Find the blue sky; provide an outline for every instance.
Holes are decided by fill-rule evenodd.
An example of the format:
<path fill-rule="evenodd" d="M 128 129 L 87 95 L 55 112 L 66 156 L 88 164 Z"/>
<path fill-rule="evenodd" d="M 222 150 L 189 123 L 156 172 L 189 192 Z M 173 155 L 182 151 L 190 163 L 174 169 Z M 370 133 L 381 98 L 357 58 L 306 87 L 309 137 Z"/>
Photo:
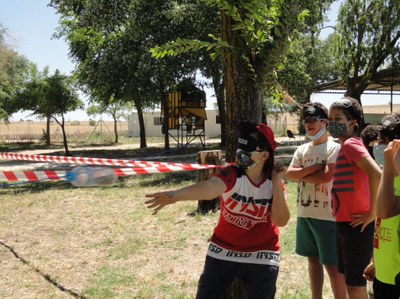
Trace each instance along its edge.
<path fill-rule="evenodd" d="M 70 74 L 74 67 L 73 63 L 68 56 L 68 47 L 64 40 L 57 39 L 52 37 L 58 26 L 59 19 L 54 9 L 48 6 L 48 0 L 0 0 L 0 23 L 7 28 L 9 35 L 8 41 L 16 51 L 38 65 L 41 71 L 45 66 L 49 66 L 51 74 L 58 68 L 63 74 Z M 317 95 L 311 100 L 320 101 L 329 106 L 334 100 L 340 98 L 340 95 L 325 95 L 321 96 Z M 77 120 L 89 119 L 84 111 L 68 113 L 66 119 Z M 206 89 L 208 99 L 207 108 L 211 110 L 214 106 L 215 98 L 211 98 L 212 92 Z M 332 10 L 330 24 L 335 23 L 337 11 L 340 3 L 335 3 Z M 14 115 L 12 119 L 17 120 L 26 117 L 26 113 Z M 375 101 L 366 97 L 362 99 L 364 104 L 369 104 Z M 386 104 L 389 100 L 381 100 L 382 96 L 379 96 L 379 101 Z M 326 29 L 326 34 L 328 34 L 330 29 Z M 102 119 L 106 119 L 105 115 Z"/>
<path fill-rule="evenodd" d="M 7 29 L 10 35 L 9 42 L 17 52 L 22 54 L 35 63 L 42 69 L 47 65 L 50 67 L 50 71 L 53 72 L 57 69 L 68 75 L 73 69 L 73 65 L 71 61 L 68 57 L 68 46 L 64 41 L 51 37 L 58 26 L 58 17 L 53 8 L 47 6 L 48 1 L 42 0 L 0 0 L 0 21 Z"/>

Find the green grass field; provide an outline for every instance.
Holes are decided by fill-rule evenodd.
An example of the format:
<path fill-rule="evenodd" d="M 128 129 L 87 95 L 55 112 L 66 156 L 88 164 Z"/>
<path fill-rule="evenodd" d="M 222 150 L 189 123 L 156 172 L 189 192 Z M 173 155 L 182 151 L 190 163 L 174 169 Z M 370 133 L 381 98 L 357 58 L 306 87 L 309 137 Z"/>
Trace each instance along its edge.
<path fill-rule="evenodd" d="M 0 256 L 2 271 L 0 278 L 0 298 L 135 298 L 139 299 L 160 298 L 194 298 L 198 280 L 203 268 L 208 241 L 218 220 L 218 212 L 202 215 L 196 214 L 197 202 L 189 201 L 167 207 L 155 215 L 144 204 L 145 194 L 163 190 L 179 188 L 197 181 L 199 173 L 192 171 L 127 177 L 110 187 L 96 187 L 76 188 L 64 181 L 9 185 L 3 184 L 0 190 Z M 308 279 L 307 260 L 294 254 L 296 217 L 296 184 L 288 181 L 287 186 L 291 216 L 288 226 L 281 229 L 281 245 L 282 257 L 276 298 L 311 298 Z M 163 151 L 151 147 L 145 150 L 135 149 L 111 150 L 111 148 L 87 150 L 76 148 L 74 152 L 75 156 L 132 159 L 145 155 L 158 157 Z M 329 279 L 324 280 L 324 298 L 333 298 L 329 285 Z M 279 149 L 285 155 L 290 155 L 293 150 Z M 193 153 L 194 149 L 188 147 L 183 154 Z M 0 161 L 1 168 L 5 168 L 5 162 Z M 21 147 L 12 150 L 20 151 Z"/>
<path fill-rule="evenodd" d="M 144 205 L 144 194 L 161 190 L 181 187 L 197 180 L 195 172 L 128 177 L 113 187 L 73 188 L 67 182 L 26 184 L 0 189 L 0 232 L 1 240 L 0 253 L 3 274 L 0 279 L 0 298 L 69 298 L 72 294 L 88 298 L 194 298 L 198 279 L 202 271 L 208 240 L 218 219 L 218 213 L 203 216 L 193 213 L 196 209 L 197 202 L 184 202 L 168 207 L 154 215 Z M 295 183 L 287 183 L 292 216 L 289 225 L 281 229 L 282 259 L 277 298 L 310 298 L 306 266 L 306 260 L 294 254 L 295 238 Z M 326 282 L 324 299 L 332 295 Z"/>

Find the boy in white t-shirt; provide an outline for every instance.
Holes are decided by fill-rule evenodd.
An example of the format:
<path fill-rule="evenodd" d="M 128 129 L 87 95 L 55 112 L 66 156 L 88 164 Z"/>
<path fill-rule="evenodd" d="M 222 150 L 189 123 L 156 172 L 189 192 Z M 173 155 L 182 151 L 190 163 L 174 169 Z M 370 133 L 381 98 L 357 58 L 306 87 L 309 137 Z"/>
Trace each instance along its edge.
<path fill-rule="evenodd" d="M 331 195 L 332 181 L 336 158 L 340 147 L 339 144 L 329 139 L 327 134 L 328 112 L 326 107 L 320 103 L 316 102 L 303 105 L 302 118 L 306 131 L 306 135 L 311 142 L 301 145 L 295 152 L 287 173 L 287 180 L 298 180 L 297 193 L 297 210 L 296 245 L 296 253 L 308 258 L 308 265 L 311 288 L 312 298 L 322 298 L 322 293 L 324 276 L 323 265 L 329 276 L 331 285 L 335 298 L 346 298 L 346 290 L 344 276 L 337 271 L 335 224 L 331 209 Z"/>

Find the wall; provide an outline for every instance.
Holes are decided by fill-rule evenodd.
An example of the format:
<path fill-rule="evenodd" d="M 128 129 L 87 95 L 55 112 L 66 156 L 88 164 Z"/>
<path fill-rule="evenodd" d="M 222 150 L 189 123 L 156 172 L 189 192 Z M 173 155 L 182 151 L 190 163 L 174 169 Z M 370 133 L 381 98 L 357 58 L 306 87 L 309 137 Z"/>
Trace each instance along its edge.
<path fill-rule="evenodd" d="M 269 115 L 268 118 L 268 124 L 273 130 L 277 136 L 286 136 L 286 130 L 289 129 L 297 134 L 298 119 L 297 116 L 288 113 L 284 113 L 277 116 Z M 145 128 L 147 137 L 157 137 L 162 136 L 160 118 L 161 114 L 160 110 L 155 112 L 144 112 L 144 118 Z M 216 110 L 206 110 L 207 115 L 207 119 L 205 122 L 205 136 L 208 138 L 220 136 L 220 124 L 217 124 L 216 119 L 218 114 Z M 140 131 L 137 113 L 133 112 L 129 117 L 128 122 L 128 136 L 133 137 L 139 137 L 139 133 Z M 175 129 L 170 131 L 174 136 L 177 130 Z"/>

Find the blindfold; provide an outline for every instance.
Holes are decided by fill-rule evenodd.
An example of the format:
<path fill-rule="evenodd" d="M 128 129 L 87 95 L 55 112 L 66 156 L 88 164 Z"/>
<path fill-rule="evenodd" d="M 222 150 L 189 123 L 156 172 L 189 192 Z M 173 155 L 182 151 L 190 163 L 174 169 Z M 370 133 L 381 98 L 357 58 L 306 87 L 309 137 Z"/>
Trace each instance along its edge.
<path fill-rule="evenodd" d="M 256 139 L 250 136 L 246 136 L 245 138 L 243 137 L 239 137 L 238 140 L 238 149 L 245 150 L 243 151 L 251 152 L 256 151 L 258 144 Z"/>

